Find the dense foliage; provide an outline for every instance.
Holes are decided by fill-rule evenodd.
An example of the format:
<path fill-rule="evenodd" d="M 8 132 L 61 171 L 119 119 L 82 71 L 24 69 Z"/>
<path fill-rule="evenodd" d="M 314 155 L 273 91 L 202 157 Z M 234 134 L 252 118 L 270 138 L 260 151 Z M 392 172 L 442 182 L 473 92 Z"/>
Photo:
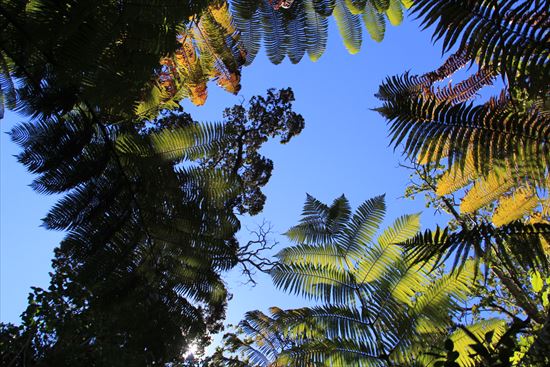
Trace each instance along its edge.
<path fill-rule="evenodd" d="M 13 129 L 10 137 L 23 148 L 17 159 L 37 176 L 31 186 L 41 194 L 63 194 L 44 219 L 45 228 L 67 231 L 66 237 L 56 250 L 49 289 L 33 289 L 20 326 L 1 324 L 0 337 L 2 362 L 9 366 L 72 366 L 197 365 L 183 356 L 191 343 L 202 349 L 222 326 L 228 294 L 221 273 L 241 263 L 254 266 L 258 253 L 234 238 L 240 227 L 239 214 L 258 214 L 266 201 L 261 190 L 271 176 L 274 162 L 260 154 L 261 145 L 273 137 L 285 143 L 304 129 L 304 119 L 292 110 L 293 92 L 288 88 L 252 98 L 248 106 L 238 105 L 225 110 L 223 123 L 201 124 L 182 111 L 179 102 L 188 97 L 195 105 L 205 104 L 210 79 L 232 94 L 240 90 L 242 67 L 253 62 L 263 42 L 267 56 L 275 65 L 287 58 L 296 64 L 307 54 L 316 61 L 326 49 L 329 17 L 333 16 L 348 52 L 357 53 L 362 45 L 363 23 L 372 39 L 382 41 L 387 21 L 397 26 L 408 8 L 451 55 L 438 69 L 421 75 L 390 76 L 380 87 L 378 111 L 388 120 L 391 144 L 402 149 L 414 172 L 407 196 L 425 192 L 429 204 L 454 216 L 447 226 L 418 233 L 418 216 L 404 216 L 376 237 L 386 207 L 382 196 L 367 201 L 353 214 L 344 196 L 328 206 L 308 196 L 302 221 L 285 234 L 294 244 L 266 262 L 276 286 L 319 303 L 314 306 L 288 310 L 272 308 L 269 315 L 259 311 L 248 312 L 235 333 L 228 334 L 225 347 L 198 364 L 244 366 L 547 366 L 550 353 L 550 202 L 549 41 L 548 1 L 438 0 L 326 0 L 96 1 L 4 0 L 0 6 L 0 118 L 5 107 L 25 114 L 29 120 Z M 484 103 L 473 103 L 478 91 L 502 78 L 504 89 Z M 475 68 L 462 82 L 441 87 L 439 83 L 469 64 Z"/>
<path fill-rule="evenodd" d="M 328 206 L 308 195 L 300 223 L 287 231 L 286 235 L 295 245 L 284 249 L 276 255 L 279 262 L 271 271 L 274 285 L 286 291 L 316 301 L 318 305 L 285 311 L 273 306 L 270 310 L 271 316 L 255 311 L 249 312 L 238 327 L 239 334 L 228 334 L 225 339 L 231 350 L 245 354 L 245 363 L 255 366 L 306 366 L 316 363 L 320 365 L 359 366 L 427 365 L 434 358 L 426 353 L 426 342 L 435 345 L 443 342 L 458 304 L 467 298 L 472 274 L 464 272 L 458 276 L 429 273 L 427 268 L 410 263 L 395 244 L 412 237 L 419 229 L 419 215 L 406 215 L 399 218 L 389 227 L 382 231 L 378 228 L 384 219 L 385 203 L 383 195 L 364 202 L 353 214 L 346 198 L 342 196 Z M 228 359 L 226 365 L 239 365 Z"/>

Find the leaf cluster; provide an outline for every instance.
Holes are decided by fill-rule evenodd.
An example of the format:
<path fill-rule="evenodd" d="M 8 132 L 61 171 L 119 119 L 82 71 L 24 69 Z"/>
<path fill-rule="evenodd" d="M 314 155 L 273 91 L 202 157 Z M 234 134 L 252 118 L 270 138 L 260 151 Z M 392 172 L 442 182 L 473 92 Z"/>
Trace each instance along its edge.
<path fill-rule="evenodd" d="M 470 275 L 463 273 L 459 276 L 428 273 L 425 269 L 407 262 L 396 243 L 411 237 L 418 231 L 419 221 L 418 215 L 407 215 L 399 218 L 379 235 L 379 227 L 384 218 L 385 209 L 384 198 L 380 196 L 366 201 L 353 214 L 346 197 L 339 197 L 329 206 L 308 195 L 300 223 L 289 230 L 286 236 L 297 245 L 283 249 L 277 256 L 279 264 L 274 267 L 271 273 L 275 285 L 290 293 L 296 294 L 316 302 L 315 306 L 288 310 L 272 307 L 269 316 L 257 310 L 249 312 L 237 327 L 237 334 L 228 334 L 226 341 L 229 351 L 242 353 L 246 364 L 253 366 L 300 366 L 323 365 L 377 366 L 428 364 L 431 358 L 425 351 L 427 343 L 434 345 L 442 341 L 457 303 L 467 298 Z"/>
<path fill-rule="evenodd" d="M 401 23 L 403 16 L 403 8 L 411 5 L 411 1 L 389 0 L 308 0 L 298 1 L 288 0 L 284 1 L 256 0 L 234 0 L 232 4 L 232 12 L 243 43 L 247 51 L 246 64 L 250 64 L 257 54 L 263 41 L 267 55 L 271 62 L 279 65 L 287 56 L 292 63 L 298 63 L 306 53 L 314 61 L 318 60 L 325 51 L 328 37 L 328 18 L 333 15 L 347 51 L 353 54 L 359 51 L 362 43 L 363 23 L 372 39 L 379 41 L 383 40 L 387 18 L 393 26 Z"/>

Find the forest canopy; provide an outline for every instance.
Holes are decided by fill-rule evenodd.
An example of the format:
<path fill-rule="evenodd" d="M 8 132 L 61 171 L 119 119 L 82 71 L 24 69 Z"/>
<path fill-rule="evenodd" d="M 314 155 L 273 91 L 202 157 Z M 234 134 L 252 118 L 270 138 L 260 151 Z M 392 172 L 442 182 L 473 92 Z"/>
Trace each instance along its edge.
<path fill-rule="evenodd" d="M 1 323 L 0 350 L 3 365 L 12 366 L 379 366 L 547 366 L 550 362 L 550 66 L 549 1 L 437 0 L 314 0 L 92 1 L 4 0 L 0 6 L 0 119 L 8 109 L 25 119 L 8 133 L 20 149 L 16 159 L 33 176 L 31 186 L 36 193 L 60 197 L 43 219 L 45 229 L 63 231 L 64 237 L 55 250 L 49 288 L 33 287 L 19 324 Z M 402 168 L 412 176 L 409 186 L 401 188 L 405 197 L 423 197 L 426 205 L 449 216 L 445 224 L 421 230 L 418 214 L 404 213 L 385 224 L 386 198 L 382 195 L 366 200 L 354 210 L 344 194 L 328 205 L 308 194 L 300 221 L 288 230 L 273 257 L 268 227 L 259 227 L 248 242 L 238 236 L 243 218 L 261 213 L 268 197 L 264 191 L 278 165 L 261 149 L 272 141 L 299 145 L 295 138 L 310 126 L 294 105 L 296 97 L 292 89 L 265 87 L 267 92 L 225 109 L 219 122 L 197 122 L 182 106 L 185 99 L 197 106 L 208 105 L 208 87 L 215 84 L 232 95 L 247 89 L 241 78 L 263 50 L 274 71 L 285 59 L 294 64 L 320 60 L 327 49 L 329 32 L 335 31 L 349 54 L 358 54 L 367 38 L 382 43 L 388 26 L 399 26 L 408 14 L 433 40 L 445 55 L 441 65 L 430 71 L 415 67 L 379 82 L 375 112 L 387 121 L 388 144 L 402 155 Z M 247 311 L 240 323 L 228 329 L 223 325 L 231 297 L 225 277 L 229 270 L 241 267 L 244 280 L 254 282 L 255 272 L 268 274 L 276 288 L 305 301 L 302 307 Z M 476 98 L 487 85 L 501 90 L 487 99 Z M 214 336 L 226 329 L 223 341 L 206 351 Z"/>

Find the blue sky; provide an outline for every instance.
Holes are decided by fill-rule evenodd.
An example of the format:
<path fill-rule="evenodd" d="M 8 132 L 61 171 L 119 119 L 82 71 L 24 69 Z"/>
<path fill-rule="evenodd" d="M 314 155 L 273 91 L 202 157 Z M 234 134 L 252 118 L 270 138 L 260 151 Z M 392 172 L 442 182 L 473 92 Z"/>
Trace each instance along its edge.
<path fill-rule="evenodd" d="M 306 121 L 306 128 L 286 146 L 270 141 L 261 152 L 273 160 L 275 166 L 271 180 L 266 188 L 267 202 L 263 213 L 251 218 L 242 218 L 243 227 L 253 228 L 264 219 L 273 225 L 273 239 L 279 242 L 279 249 L 289 244 L 280 234 L 298 222 L 306 192 L 327 203 L 343 193 L 349 198 L 354 208 L 368 198 L 385 193 L 388 210 L 387 225 L 398 215 L 422 211 L 422 227 L 427 228 L 445 220 L 426 209 L 422 196 L 414 201 L 401 198 L 408 181 L 409 171 L 397 166 L 402 156 L 388 147 L 387 128 L 384 120 L 375 112 L 370 110 L 380 104 L 374 96 L 384 77 L 410 70 L 419 74 L 441 65 L 441 54 L 439 45 L 432 46 L 429 32 L 420 32 L 418 22 L 407 20 L 398 27 L 389 27 L 383 43 L 376 43 L 365 36 L 361 53 L 352 56 L 347 53 L 333 24 L 326 53 L 315 64 L 306 59 L 294 66 L 287 59 L 280 65 L 272 65 L 263 54 L 259 55 L 252 65 L 243 69 L 242 90 L 238 96 L 231 95 L 213 85 L 209 86 L 209 97 L 205 106 L 198 108 L 185 101 L 184 107 L 197 121 L 220 121 L 223 109 L 257 94 L 263 94 L 269 88 L 292 87 L 296 95 L 295 110 L 303 115 Z M 40 226 L 40 220 L 55 201 L 54 197 L 41 196 L 27 187 L 33 178 L 13 157 L 20 149 L 10 141 L 8 134 L 1 134 L 0 223 L 0 297 L 0 319 L 5 322 L 19 322 L 19 316 L 26 306 L 30 286 L 47 287 L 54 248 L 63 237 L 62 233 L 47 231 Z M 254 309 L 266 310 L 272 304 L 284 308 L 303 305 L 304 301 L 276 290 L 267 276 L 258 274 L 256 287 L 241 284 L 244 280 L 236 269 L 225 276 L 233 298 L 228 307 L 228 323 L 237 323 L 246 311 Z M 8 112 L 0 127 L 3 133 L 25 118 Z M 244 242 L 250 237 L 244 230 L 238 237 Z"/>

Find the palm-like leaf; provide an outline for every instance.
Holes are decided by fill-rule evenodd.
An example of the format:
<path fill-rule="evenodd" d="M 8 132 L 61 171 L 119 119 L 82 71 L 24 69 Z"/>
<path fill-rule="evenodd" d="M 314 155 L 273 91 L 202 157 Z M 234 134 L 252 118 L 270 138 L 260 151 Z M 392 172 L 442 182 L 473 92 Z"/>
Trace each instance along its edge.
<path fill-rule="evenodd" d="M 75 331 L 80 338 L 105 338 L 106 345 L 98 343 L 98 348 L 110 348 L 110 338 L 120 338 L 114 345 L 142 341 L 140 331 L 126 322 L 127 302 L 138 302 L 134 324 L 139 320 L 145 329 L 154 325 L 166 331 L 169 342 L 163 347 L 157 346 L 155 338 L 144 338 L 143 347 L 150 350 L 155 359 L 175 358 L 188 343 L 215 327 L 211 320 L 222 318 L 227 292 L 219 273 L 236 265 L 237 244 L 233 237 L 240 225 L 227 203 L 240 191 L 220 173 L 193 168 L 174 167 L 184 158 L 207 152 L 224 133 L 218 125 L 189 125 L 176 130 L 140 135 L 132 123 L 109 128 L 102 124 L 100 115 L 82 109 L 56 119 L 44 119 L 39 123 L 26 123 L 14 129 L 11 137 L 24 148 L 18 159 L 39 176 L 32 185 L 41 192 L 65 194 L 43 219 L 47 228 L 69 231 L 56 253 L 56 277 L 68 277 L 64 282 L 91 295 L 80 314 L 89 315 L 109 314 L 112 319 L 109 324 L 117 333 L 107 332 L 100 326 Z M 52 352 L 63 355 L 71 344 L 70 324 L 56 321 L 58 342 Z M 69 300 L 49 300 L 53 304 L 78 301 L 66 296 Z M 142 313 L 149 313 L 150 320 L 140 319 Z M 188 325 L 184 332 L 177 325 Z M 165 347 L 175 350 L 167 353 Z"/>
<path fill-rule="evenodd" d="M 286 365 L 305 366 L 312 365 L 386 366 L 390 363 L 408 363 L 423 358 L 422 349 L 426 350 L 425 343 L 440 340 L 444 336 L 456 303 L 465 299 L 471 279 L 470 273 L 450 274 L 437 278 L 418 265 L 414 266 L 403 258 L 396 242 L 411 238 L 418 230 L 418 214 L 399 218 L 376 239 L 376 234 L 385 212 L 384 197 L 380 196 L 367 201 L 352 215 L 344 197 L 336 199 L 330 207 L 308 196 L 301 223 L 289 231 L 289 237 L 299 244 L 282 250 L 277 256 L 280 263 L 273 269 L 271 275 L 277 287 L 318 301 L 321 305 L 287 310 L 271 308 L 271 317 L 257 311 L 252 315 L 269 321 L 261 330 L 241 330 L 251 340 L 232 335 L 233 341 L 240 341 L 241 345 L 247 340 L 254 344 L 254 340 L 265 339 L 265 335 L 282 336 L 284 342 L 269 350 L 269 357 L 252 366 Z M 246 325 L 252 314 L 248 314 L 241 325 Z M 237 349 L 247 354 L 248 345 Z"/>
<path fill-rule="evenodd" d="M 235 95 L 240 89 L 241 68 L 245 61 L 246 52 L 230 14 L 227 1 L 214 1 L 199 14 L 194 17 L 192 22 L 177 36 L 179 47 L 168 57 L 163 57 L 154 82 L 150 91 L 136 107 L 136 113 L 143 118 L 155 118 L 162 109 L 173 109 L 179 107 L 178 102 L 185 98 L 190 98 L 195 105 L 201 105 L 205 103 L 207 96 L 207 82 L 212 79 L 216 80 L 219 86 Z"/>
<path fill-rule="evenodd" d="M 427 230 L 406 241 L 400 243 L 414 262 L 421 262 L 436 259 L 434 267 L 446 261 L 450 257 L 454 255 L 453 268 L 459 265 L 463 266 L 469 256 L 474 256 L 479 259 L 493 255 L 497 255 L 505 259 L 514 254 L 520 264 L 527 269 L 538 266 L 548 267 L 545 245 L 550 232 L 550 225 L 543 223 L 524 224 L 520 222 L 513 222 L 495 229 L 491 224 L 480 224 L 470 228 L 463 228 L 455 233 L 446 228 L 442 229 L 438 227 L 434 232 Z"/>
<path fill-rule="evenodd" d="M 8 0 L 2 2 L 0 20 L 2 27 L 1 41 L 3 61 L 8 54 L 10 63 L 9 76 L 17 80 L 18 109 L 34 116 L 41 115 L 48 116 L 58 113 L 65 114 L 83 101 L 94 107 L 119 115 L 132 115 L 135 104 L 152 85 L 147 86 L 152 71 L 158 67 L 159 56 L 174 53 L 176 45 L 174 41 L 179 31 L 187 25 L 188 19 L 201 11 L 208 1 L 181 2 L 173 0 L 132 2 L 128 1 L 113 2 L 105 1 L 99 5 L 83 1 L 64 1 L 54 2 L 37 0 L 30 2 Z M 3 82 L 2 89 L 6 101 L 11 101 L 12 94 Z M 2 65 L 2 75 L 6 77 L 5 69 Z"/>
<path fill-rule="evenodd" d="M 488 209 L 498 200 L 501 209 L 496 217 L 496 224 L 504 225 L 516 219 L 544 217 L 542 203 L 546 200 L 548 189 L 550 123 L 548 121 L 548 41 L 547 2 L 470 0 L 422 0 L 413 2 L 412 12 L 420 18 L 425 27 L 434 26 L 434 38 L 443 40 L 443 50 L 447 51 L 456 45 L 459 49 L 438 69 L 419 76 L 404 75 L 389 78 L 381 85 L 378 96 L 385 104 L 378 110 L 389 120 L 391 140 L 395 147 L 401 146 L 408 157 L 430 167 L 447 156 L 447 170 L 438 181 L 436 194 L 441 195 L 450 194 L 473 183 L 460 203 L 463 214 Z M 447 232 L 426 233 L 425 242 L 445 243 L 457 254 L 457 260 L 466 257 L 475 244 L 483 240 L 467 228 L 455 238 L 447 237 Z M 505 87 L 498 98 L 491 98 L 488 102 L 476 105 L 471 101 L 483 86 L 492 84 L 498 75 L 505 77 Z M 478 69 L 463 81 L 443 88 L 437 87 L 435 83 L 449 77 L 468 63 L 478 63 Z M 514 202 L 515 192 L 529 186 L 539 197 L 533 195 Z M 503 213 L 504 208 L 515 209 L 508 217 Z M 488 227 L 483 229 L 489 238 L 494 231 Z M 479 255 L 484 251 L 479 248 L 474 251 Z M 432 255 L 443 256 L 432 251 Z"/>
<path fill-rule="evenodd" d="M 278 64 L 287 56 L 293 64 L 299 62 L 306 51 L 314 62 L 322 55 L 326 47 L 328 29 L 327 24 L 327 18 L 333 15 L 345 46 L 350 53 L 357 53 L 361 47 L 362 39 L 362 18 L 371 36 L 375 41 L 381 41 L 383 37 L 387 18 L 391 24 L 396 25 L 402 21 L 404 6 L 409 6 L 408 2 L 396 0 L 386 1 L 362 0 L 310 0 L 281 2 L 265 0 L 234 0 L 232 4 L 233 15 L 245 46 L 248 51 L 247 58 L 247 65 L 251 62 L 258 51 L 260 39 L 264 39 L 267 55 L 272 62 Z"/>
<path fill-rule="evenodd" d="M 415 95 L 410 91 L 421 91 L 425 86 L 422 78 L 411 77 L 406 75 L 401 78 L 389 78 L 382 86 L 378 95 L 386 101 L 383 107 L 378 109 L 390 122 L 391 143 L 395 146 L 403 144 L 404 153 L 415 158 L 418 154 L 443 157 L 444 145 L 434 143 L 442 140 L 449 143 L 447 154 L 450 165 L 457 160 L 463 167 L 467 153 L 471 151 L 476 166 L 482 171 L 487 171 L 495 162 L 506 160 L 511 165 L 527 166 L 532 178 L 540 181 L 544 179 L 549 162 L 548 143 L 550 136 L 550 126 L 544 116 L 537 111 L 522 112 L 500 106 L 494 106 L 491 102 L 478 106 L 467 103 L 453 104 L 445 100 L 441 101 L 431 94 L 425 95 Z"/>
<path fill-rule="evenodd" d="M 537 88 L 547 85 L 549 72 L 548 55 L 549 51 L 547 46 L 550 35 L 548 24 L 548 5 L 546 1 L 524 1 L 504 0 L 496 3 L 490 0 L 422 0 L 413 2 L 412 13 L 421 18 L 424 26 L 435 25 L 433 38 L 442 40 L 444 52 L 450 49 L 456 44 L 474 57 L 483 66 L 496 67 L 509 78 L 512 84 L 521 83 L 528 77 L 532 87 Z"/>

